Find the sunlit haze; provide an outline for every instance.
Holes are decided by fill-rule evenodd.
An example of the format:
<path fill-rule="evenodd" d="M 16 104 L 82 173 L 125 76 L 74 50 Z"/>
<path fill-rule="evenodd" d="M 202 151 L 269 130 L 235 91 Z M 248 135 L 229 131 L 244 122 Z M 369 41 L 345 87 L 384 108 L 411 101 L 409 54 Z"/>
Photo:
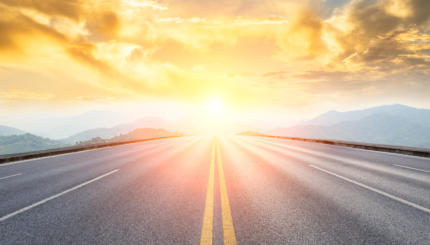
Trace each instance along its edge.
<path fill-rule="evenodd" d="M 1 0 L 0 5 L 0 115 L 0 123 L 36 133 L 42 132 L 43 123 L 58 118 L 74 117 L 94 111 L 112 113 L 112 120 L 102 120 L 91 127 L 109 127 L 146 117 L 158 117 L 173 123 L 173 129 L 188 133 L 204 132 L 208 130 L 232 132 L 243 129 L 256 130 L 287 126 L 331 110 L 353 110 L 388 104 L 403 104 L 420 108 L 430 107 L 428 96 L 430 89 L 430 46 L 429 2 L 416 0 L 348 1 L 344 0 L 236 1 L 175 1 L 121 0 L 69 1 L 47 0 L 42 2 Z M 56 138 L 65 135 L 45 135 Z M 63 134 L 77 133 L 77 129 Z"/>
<path fill-rule="evenodd" d="M 235 245 L 240 244 L 355 245 L 430 244 L 430 0 L 0 0 L 0 245 L 19 244 L 166 244 Z"/>

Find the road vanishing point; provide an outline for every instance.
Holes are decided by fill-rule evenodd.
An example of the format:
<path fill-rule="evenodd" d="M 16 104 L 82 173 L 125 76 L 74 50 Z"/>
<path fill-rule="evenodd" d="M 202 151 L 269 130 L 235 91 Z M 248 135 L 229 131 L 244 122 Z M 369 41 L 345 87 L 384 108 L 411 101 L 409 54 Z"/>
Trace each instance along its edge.
<path fill-rule="evenodd" d="M 122 145 L 4 164 L 0 165 L 0 244 L 246 244 L 430 244 L 430 159 L 426 158 L 290 140 L 247 136 L 219 137 L 215 138 L 190 136 Z"/>

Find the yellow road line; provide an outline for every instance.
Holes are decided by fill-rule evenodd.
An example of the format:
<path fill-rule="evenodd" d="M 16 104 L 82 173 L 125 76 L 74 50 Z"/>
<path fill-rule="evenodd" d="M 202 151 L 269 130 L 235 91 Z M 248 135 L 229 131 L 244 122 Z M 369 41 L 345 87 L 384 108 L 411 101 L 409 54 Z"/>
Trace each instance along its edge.
<path fill-rule="evenodd" d="M 222 219 L 224 238 L 224 245 L 236 245 L 236 239 L 230 207 L 227 190 L 225 180 L 221 156 L 219 148 L 218 141 L 215 141 L 216 147 L 218 164 L 218 168 L 219 184 L 221 197 Z"/>
<path fill-rule="evenodd" d="M 206 195 L 205 207 L 202 227 L 200 243 L 202 245 L 212 245 L 213 235 L 213 224 L 214 202 L 214 176 L 215 154 L 215 146 L 213 143 L 212 147 L 211 160 L 210 168 L 208 185 Z"/>

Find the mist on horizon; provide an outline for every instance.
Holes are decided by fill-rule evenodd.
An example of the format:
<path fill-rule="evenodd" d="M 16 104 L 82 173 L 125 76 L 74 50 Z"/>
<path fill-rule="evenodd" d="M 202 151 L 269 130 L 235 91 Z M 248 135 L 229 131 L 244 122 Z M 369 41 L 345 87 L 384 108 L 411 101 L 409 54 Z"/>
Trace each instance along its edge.
<path fill-rule="evenodd" d="M 291 131 L 291 127 L 300 127 L 330 111 L 345 112 L 370 109 L 381 106 L 400 104 L 415 108 L 430 108 L 428 96 L 430 73 L 430 18 L 428 1 L 411 0 L 357 1 L 297 1 L 244 1 L 228 2 L 119 0 L 105 1 L 59 1 L 49 0 L 42 4 L 26 1 L 1 1 L 0 34 L 0 125 L 14 128 L 4 132 L 24 132 L 56 140 L 86 139 L 101 130 L 110 131 L 99 134 L 108 137 L 128 132 L 137 126 L 157 128 L 188 134 L 233 134 L 244 131 L 256 131 L 270 134 L 290 134 L 314 132 L 311 136 L 354 139 L 354 135 L 325 129 L 329 134 L 320 134 L 321 128 Z M 418 123 L 413 116 L 406 120 L 402 114 L 388 112 L 387 117 L 394 116 L 392 125 L 415 128 L 409 124 Z M 374 115 L 357 124 L 378 126 L 371 121 L 379 116 Z M 360 126 L 337 125 L 354 131 Z M 364 139 L 384 142 L 390 139 Z M 88 129 L 93 131 L 82 137 Z"/>

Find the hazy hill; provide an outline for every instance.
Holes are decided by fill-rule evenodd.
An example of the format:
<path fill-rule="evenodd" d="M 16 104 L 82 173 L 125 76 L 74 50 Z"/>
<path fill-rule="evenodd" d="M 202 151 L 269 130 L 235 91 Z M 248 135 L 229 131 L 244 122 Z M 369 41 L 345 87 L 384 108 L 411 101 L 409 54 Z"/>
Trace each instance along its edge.
<path fill-rule="evenodd" d="M 25 132 L 16 128 L 5 126 L 0 125 L 0 136 L 4 136 L 17 135 L 25 134 Z"/>
<path fill-rule="evenodd" d="M 97 137 L 104 139 L 109 139 L 122 134 L 126 134 L 138 128 L 164 128 L 168 125 L 165 121 L 160 118 L 152 117 L 144 118 L 135 121 L 131 123 L 116 125 L 118 126 L 107 128 L 97 128 L 91 129 L 78 133 L 66 138 L 61 140 L 62 142 L 70 144 L 75 144 L 76 142 L 87 141 Z"/>
<path fill-rule="evenodd" d="M 157 128 L 138 128 L 140 129 L 136 129 L 131 132 L 130 133 L 118 136 L 111 139 L 113 141 L 124 141 L 141 139 L 154 138 L 161 137 L 174 136 L 178 136 L 182 134 L 178 133 L 171 132 L 165 129 Z"/>
<path fill-rule="evenodd" d="M 77 142 L 86 141 L 91 139 L 96 138 L 108 139 L 114 137 L 123 133 L 126 133 L 130 130 L 127 130 L 119 129 L 115 127 L 113 128 L 98 128 L 87 130 L 69 137 L 61 140 L 61 142 L 67 143 L 70 144 L 74 144 Z"/>
<path fill-rule="evenodd" d="M 370 108 L 362 110 L 357 110 L 345 112 L 331 111 L 325 113 L 309 121 L 301 124 L 316 125 L 331 125 L 342 122 L 347 121 L 353 121 L 360 120 L 375 114 L 385 114 L 404 118 L 416 123 L 421 124 L 425 126 L 430 124 L 430 110 L 426 109 L 419 109 L 403 105 L 395 104 L 393 105 L 387 105 Z"/>
<path fill-rule="evenodd" d="M 136 129 L 131 132 L 124 134 L 108 139 L 104 139 L 99 137 L 95 137 L 90 140 L 79 142 L 78 143 L 79 145 L 94 144 L 113 142 L 126 141 L 145 139 L 162 137 L 175 136 L 180 136 L 183 134 L 175 132 L 171 132 L 165 129 L 157 128 L 138 128 L 140 129 Z"/>
<path fill-rule="evenodd" d="M 430 148 L 430 110 L 417 109 L 410 107 L 398 105 L 371 108 L 366 110 L 346 112 L 328 112 L 308 122 L 314 124 L 304 124 L 286 128 L 279 128 L 270 133 L 274 135 L 300 137 L 326 139 L 344 140 L 384 144 L 399 145 Z"/>
<path fill-rule="evenodd" d="M 45 138 L 26 133 L 26 134 L 6 136 L 0 136 L 0 154 L 5 154 L 25 152 L 40 150 L 55 148 L 61 147 L 65 146 L 65 145 L 57 141 L 52 140 Z"/>
<path fill-rule="evenodd" d="M 72 144 L 66 144 L 63 142 L 49 139 L 26 133 L 26 134 L 6 136 L 0 136 L 0 154 L 6 154 L 26 152 L 56 148 L 68 146 Z M 81 145 L 112 142 L 119 141 L 125 141 L 143 139 L 162 137 L 173 136 L 180 136 L 181 134 L 169 131 L 164 129 L 148 128 L 140 128 L 126 134 L 122 134 L 108 139 L 104 139 L 99 137 L 94 137 L 90 140 L 82 141 L 78 143 Z"/>
<path fill-rule="evenodd" d="M 32 133 L 53 139 L 62 139 L 78 133 L 96 128 L 107 128 L 114 127 L 119 124 L 126 122 L 126 116 L 122 115 L 122 114 L 109 111 L 90 111 L 78 115 L 70 116 L 42 117 L 33 120 L 31 125 L 26 126 L 27 130 Z"/>

